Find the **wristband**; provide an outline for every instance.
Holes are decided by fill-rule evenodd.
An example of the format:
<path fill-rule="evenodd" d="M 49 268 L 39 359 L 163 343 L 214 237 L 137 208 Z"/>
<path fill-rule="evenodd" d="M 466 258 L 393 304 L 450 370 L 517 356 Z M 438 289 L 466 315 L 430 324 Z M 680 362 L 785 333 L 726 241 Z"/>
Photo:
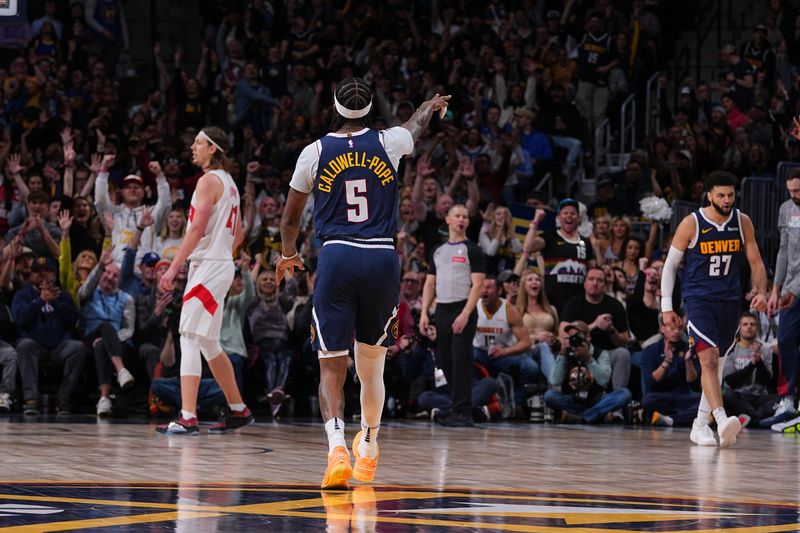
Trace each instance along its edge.
<path fill-rule="evenodd" d="M 293 259 L 297 257 L 298 257 L 299 253 L 297 251 L 296 253 L 288 257 L 287 257 L 282 254 L 281 255 L 281 259 L 285 261 Z"/>
<path fill-rule="evenodd" d="M 136 228 L 139 232 L 143 232 L 146 228 L 140 227 L 137 223 Z"/>

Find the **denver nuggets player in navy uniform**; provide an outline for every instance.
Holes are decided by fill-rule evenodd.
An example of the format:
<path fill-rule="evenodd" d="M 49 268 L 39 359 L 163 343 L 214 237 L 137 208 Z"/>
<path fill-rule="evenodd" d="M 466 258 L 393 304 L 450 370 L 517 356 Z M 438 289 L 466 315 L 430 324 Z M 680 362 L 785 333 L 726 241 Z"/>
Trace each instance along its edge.
<path fill-rule="evenodd" d="M 319 391 L 320 407 L 329 441 L 328 465 L 321 485 L 323 489 L 346 488 L 350 477 L 363 481 L 373 481 L 379 455 L 376 441 L 385 397 L 383 370 L 390 332 L 397 310 L 400 280 L 399 263 L 394 247 L 399 187 L 397 169 L 401 158 L 408 154 L 436 111 L 444 111 L 450 97 L 437 95 L 422 104 L 408 121 L 401 126 L 380 131 L 368 128 L 373 93 L 361 78 L 347 78 L 339 83 L 334 95 L 335 113 L 331 133 L 306 147 L 300 155 L 292 180 L 281 224 L 282 257 L 276 268 L 276 282 L 303 266 L 296 249 L 300 217 L 309 194 L 314 191 L 314 230 L 324 244 L 320 253 L 313 297 L 312 343 L 319 355 L 321 379 Z M 348 351 L 354 347 L 356 369 L 361 385 L 361 429 L 352 444 L 356 463 L 352 468 L 344 436 L 344 402 L 343 387 L 348 365 Z"/>
<path fill-rule="evenodd" d="M 676 230 L 662 276 L 662 301 L 663 323 L 679 326 L 681 321 L 673 309 L 672 296 L 677 268 L 683 257 L 685 261 L 682 284 L 682 292 L 690 341 L 700 360 L 702 370 L 701 381 L 703 391 L 697 417 L 694 421 L 690 437 L 695 444 L 703 446 L 717 446 L 717 441 L 708 424 L 712 412 L 716 421 L 720 447 L 733 445 L 742 426 L 736 416 L 727 416 L 723 406 L 720 384 L 720 377 L 726 356 L 735 343 L 742 295 L 741 274 L 745 261 L 749 262 L 752 286 L 757 292 L 750 306 L 759 311 L 766 311 L 767 299 L 767 277 L 757 244 L 753 224 L 749 217 L 734 208 L 736 178 L 728 172 L 716 171 L 707 176 L 704 189 L 710 204 L 685 217 Z"/>

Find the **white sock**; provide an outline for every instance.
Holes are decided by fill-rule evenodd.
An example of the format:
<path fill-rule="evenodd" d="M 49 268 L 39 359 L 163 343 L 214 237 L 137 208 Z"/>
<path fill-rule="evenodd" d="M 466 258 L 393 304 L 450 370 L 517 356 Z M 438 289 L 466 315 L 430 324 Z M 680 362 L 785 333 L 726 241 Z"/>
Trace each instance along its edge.
<path fill-rule="evenodd" d="M 181 410 L 181 417 L 185 420 L 190 420 L 196 417 L 196 413 L 183 410 Z"/>
<path fill-rule="evenodd" d="M 719 407 L 715 409 L 714 408 L 713 413 L 714 417 L 718 425 L 728 418 L 725 410 L 724 407 Z"/>
<path fill-rule="evenodd" d="M 705 393 L 702 393 L 701 398 L 698 409 L 697 420 L 707 426 L 710 420 L 711 409 L 706 396 Z"/>
<path fill-rule="evenodd" d="M 671 417 L 666 415 L 662 415 L 662 418 L 665 426 L 672 427 L 674 424 L 674 419 Z"/>
<path fill-rule="evenodd" d="M 228 404 L 230 409 L 233 411 L 243 411 L 246 407 L 244 403 L 237 403 L 235 404 Z"/>
<path fill-rule="evenodd" d="M 361 427 L 362 433 L 362 437 L 358 447 L 358 452 L 361 457 L 374 458 L 377 456 L 378 452 L 377 438 L 379 430 L 379 426 L 370 428 L 362 424 Z"/>
<path fill-rule="evenodd" d="M 343 446 L 346 448 L 344 429 L 345 426 L 344 421 L 335 417 L 328 420 L 325 424 L 325 429 L 328 437 L 329 447 L 329 453 L 332 452 L 335 447 L 339 446 Z"/>

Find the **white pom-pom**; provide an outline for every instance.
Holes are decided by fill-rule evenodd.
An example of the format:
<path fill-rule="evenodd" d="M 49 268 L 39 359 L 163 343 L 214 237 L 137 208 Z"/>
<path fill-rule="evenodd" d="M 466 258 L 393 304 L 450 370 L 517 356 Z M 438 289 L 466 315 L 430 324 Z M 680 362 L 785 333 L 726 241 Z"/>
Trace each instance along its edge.
<path fill-rule="evenodd" d="M 668 203 L 662 198 L 651 196 L 640 200 L 640 208 L 644 217 L 653 221 L 660 222 L 666 222 L 671 220 L 672 214 L 672 209 Z"/>

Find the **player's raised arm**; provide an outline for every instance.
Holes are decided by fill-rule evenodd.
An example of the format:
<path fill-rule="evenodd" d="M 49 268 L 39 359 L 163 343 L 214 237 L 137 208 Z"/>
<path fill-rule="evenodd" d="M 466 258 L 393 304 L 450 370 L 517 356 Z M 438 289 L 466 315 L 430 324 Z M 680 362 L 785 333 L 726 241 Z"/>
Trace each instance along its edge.
<path fill-rule="evenodd" d="M 672 299 L 678 267 L 686 250 L 691 242 L 697 230 L 697 224 L 693 215 L 688 215 L 681 222 L 676 230 L 671 243 L 669 252 L 662 271 L 661 288 L 662 295 L 661 302 L 661 309 L 664 315 L 662 320 L 666 324 L 672 324 L 680 328 L 680 319 L 673 310 L 673 303 Z"/>
<path fill-rule="evenodd" d="M 296 243 L 299 232 L 301 216 L 308 197 L 308 193 L 304 193 L 290 187 L 280 224 L 282 256 L 276 266 L 276 283 L 280 284 L 285 272 L 288 271 L 289 275 L 293 275 L 294 267 L 305 269 L 296 247 Z"/>
<path fill-rule="evenodd" d="M 741 219 L 744 241 L 745 251 L 751 270 L 751 285 L 758 292 L 751 302 L 751 307 L 760 312 L 766 311 L 767 307 L 767 290 L 768 280 L 765 267 L 761 256 L 755 236 L 755 230 L 751 219 L 742 212 Z"/>
<path fill-rule="evenodd" d="M 437 93 L 433 98 L 424 102 L 406 122 L 400 126 L 408 130 L 411 134 L 415 144 L 420 137 L 422 133 L 428 125 L 432 117 L 434 112 L 439 111 L 446 110 L 448 103 L 452 96 L 449 95 L 441 96 Z"/>

